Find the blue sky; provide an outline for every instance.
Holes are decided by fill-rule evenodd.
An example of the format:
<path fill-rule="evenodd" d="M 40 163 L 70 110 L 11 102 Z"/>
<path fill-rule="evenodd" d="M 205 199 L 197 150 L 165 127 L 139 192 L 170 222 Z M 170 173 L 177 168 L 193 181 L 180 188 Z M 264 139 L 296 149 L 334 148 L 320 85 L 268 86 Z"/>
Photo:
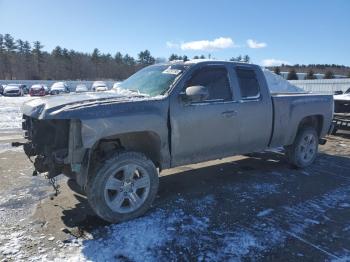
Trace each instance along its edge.
<path fill-rule="evenodd" d="M 190 57 L 203 54 L 220 59 L 227 59 L 233 56 L 248 54 L 254 63 L 263 64 L 275 64 L 282 60 L 291 64 L 300 63 L 332 63 L 350 65 L 350 1 L 345 0 L 323 1 L 303 1 L 299 0 L 289 1 L 235 1 L 231 0 L 201 1 L 197 0 L 155 1 L 127 1 L 41 0 L 0 0 L 0 34 L 9 33 L 16 38 L 31 41 L 40 40 L 45 47 L 50 52 L 56 45 L 89 53 L 96 47 L 105 53 L 109 52 L 113 55 L 118 51 L 136 56 L 139 51 L 149 49 L 154 57 L 168 57 L 171 53 L 186 54 Z"/>

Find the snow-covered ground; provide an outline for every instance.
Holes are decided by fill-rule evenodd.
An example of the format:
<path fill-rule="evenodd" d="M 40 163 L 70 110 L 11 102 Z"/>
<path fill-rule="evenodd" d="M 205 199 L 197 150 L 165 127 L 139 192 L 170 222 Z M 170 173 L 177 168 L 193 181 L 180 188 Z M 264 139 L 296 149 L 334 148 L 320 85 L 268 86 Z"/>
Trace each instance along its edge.
<path fill-rule="evenodd" d="M 18 97 L 10 97 L 0 96 L 0 132 L 5 131 L 7 131 L 15 129 L 20 129 L 21 127 L 21 121 L 22 119 L 21 110 L 20 110 L 23 103 L 31 99 L 33 99 L 32 98 L 28 96 Z"/>

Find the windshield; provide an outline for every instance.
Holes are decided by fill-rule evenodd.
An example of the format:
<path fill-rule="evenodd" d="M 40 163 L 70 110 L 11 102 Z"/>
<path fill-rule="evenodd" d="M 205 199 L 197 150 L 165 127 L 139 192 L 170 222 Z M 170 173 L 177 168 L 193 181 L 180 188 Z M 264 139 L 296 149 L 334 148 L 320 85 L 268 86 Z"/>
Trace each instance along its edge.
<path fill-rule="evenodd" d="M 149 66 L 139 71 L 118 85 L 118 88 L 125 89 L 133 91 L 151 96 L 163 95 L 170 87 L 173 84 L 177 77 L 179 77 L 184 70 L 185 69 L 184 65 L 152 65 L 154 66 Z"/>

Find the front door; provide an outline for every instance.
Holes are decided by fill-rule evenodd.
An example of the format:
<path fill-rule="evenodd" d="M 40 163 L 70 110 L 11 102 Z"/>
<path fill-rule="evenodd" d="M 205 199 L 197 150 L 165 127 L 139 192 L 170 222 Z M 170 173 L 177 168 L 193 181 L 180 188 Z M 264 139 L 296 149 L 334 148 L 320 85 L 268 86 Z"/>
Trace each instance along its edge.
<path fill-rule="evenodd" d="M 175 94 L 172 98 L 170 108 L 171 140 L 172 166 L 176 166 L 220 158 L 234 154 L 238 150 L 237 146 L 239 141 L 239 122 L 238 124 L 239 107 L 238 103 L 234 101 L 232 91 L 228 69 L 224 64 L 220 65 L 207 65 L 194 71 L 183 84 L 182 93 L 187 87 L 198 85 L 207 87 L 209 91 L 209 97 L 204 101 L 193 103 L 189 103 L 182 100 L 179 95 Z"/>

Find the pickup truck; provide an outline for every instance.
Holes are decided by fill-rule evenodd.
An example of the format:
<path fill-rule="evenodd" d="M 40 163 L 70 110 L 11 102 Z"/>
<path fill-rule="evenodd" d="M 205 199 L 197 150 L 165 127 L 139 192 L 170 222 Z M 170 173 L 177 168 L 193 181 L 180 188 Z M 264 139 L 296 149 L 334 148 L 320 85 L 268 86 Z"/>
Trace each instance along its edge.
<path fill-rule="evenodd" d="M 30 100 L 23 105 L 23 127 L 27 141 L 24 145 L 24 151 L 30 158 L 35 157 L 34 166 L 38 173 L 48 172 L 49 179 L 62 173 L 75 180 L 86 195 L 89 203 L 96 214 L 104 220 L 114 223 L 138 217 L 148 210 L 157 194 L 159 174 L 162 170 L 188 164 L 201 162 L 241 154 L 245 154 L 283 146 L 287 157 L 292 165 L 302 168 L 311 165 L 315 160 L 319 145 L 327 142 L 324 138 L 330 129 L 333 113 L 333 96 L 301 93 L 289 94 L 271 94 L 263 72 L 258 65 L 221 61 L 194 61 L 151 65 L 139 71 L 118 85 L 117 89 L 106 92 L 73 94 Z"/>

